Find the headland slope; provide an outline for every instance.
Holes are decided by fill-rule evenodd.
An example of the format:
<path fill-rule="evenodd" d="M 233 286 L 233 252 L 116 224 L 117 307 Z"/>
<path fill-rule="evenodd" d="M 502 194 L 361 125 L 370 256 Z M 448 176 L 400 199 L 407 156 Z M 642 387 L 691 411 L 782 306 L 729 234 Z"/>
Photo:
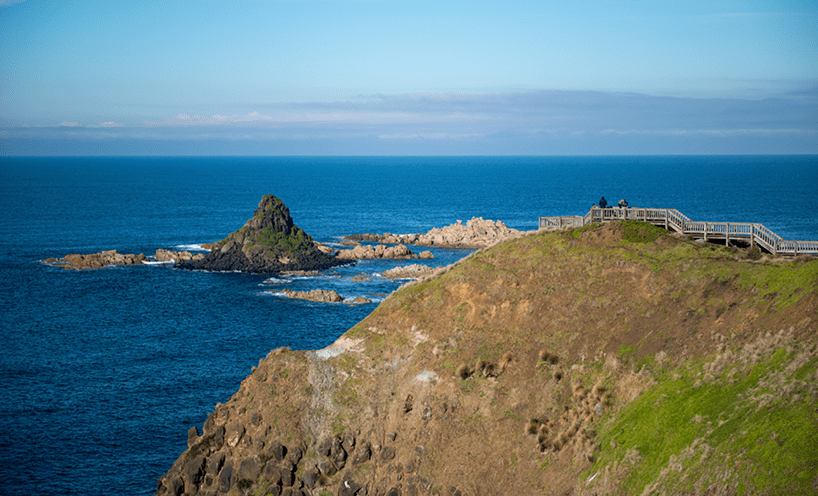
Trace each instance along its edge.
<path fill-rule="evenodd" d="M 418 495 L 625 494 L 812 494 L 818 485 L 818 371 L 818 260 L 804 259 L 749 261 L 741 251 L 696 243 L 647 224 L 629 221 L 519 237 L 479 252 L 429 278 L 402 287 L 330 347 L 316 351 L 275 350 L 259 361 L 231 399 L 217 406 L 202 427 L 188 431 L 188 448 L 159 481 L 158 494 Z"/>

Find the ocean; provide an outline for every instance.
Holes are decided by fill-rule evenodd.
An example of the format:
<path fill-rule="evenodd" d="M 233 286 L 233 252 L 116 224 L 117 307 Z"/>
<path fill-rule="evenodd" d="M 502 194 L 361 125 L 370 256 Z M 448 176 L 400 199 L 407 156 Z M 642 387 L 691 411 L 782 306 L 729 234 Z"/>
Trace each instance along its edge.
<path fill-rule="evenodd" d="M 192 425 L 200 427 L 217 402 L 226 402 L 255 364 L 274 348 L 317 349 L 327 346 L 364 317 L 403 282 L 380 279 L 377 273 L 408 261 L 365 261 L 310 277 L 265 277 L 252 274 L 181 271 L 169 265 L 120 266 L 93 271 L 67 271 L 41 262 L 46 258 L 112 249 L 125 253 L 153 254 L 158 248 L 189 249 L 224 238 L 246 222 L 264 194 L 278 195 L 289 208 L 295 223 L 320 242 L 335 243 L 348 233 L 417 233 L 478 217 L 502 221 L 514 229 L 536 230 L 538 216 L 584 214 L 603 194 L 611 204 L 625 198 L 632 207 L 675 208 L 694 220 L 762 223 L 785 239 L 818 240 L 818 156 L 644 156 L 636 157 L 282 157 L 0 158 L 0 285 L 0 385 L 3 389 L 0 404 L 0 477 L 3 494 L 153 494 L 158 479 L 186 447 L 186 432 Z M 287 299 L 279 294 L 281 289 L 334 289 L 347 297 L 364 296 L 374 301 L 365 305 L 323 304 Z M 421 263 L 444 266 L 466 256 L 471 250 L 431 249 L 436 258 Z M 356 283 L 351 277 L 363 274 L 370 280 Z"/>

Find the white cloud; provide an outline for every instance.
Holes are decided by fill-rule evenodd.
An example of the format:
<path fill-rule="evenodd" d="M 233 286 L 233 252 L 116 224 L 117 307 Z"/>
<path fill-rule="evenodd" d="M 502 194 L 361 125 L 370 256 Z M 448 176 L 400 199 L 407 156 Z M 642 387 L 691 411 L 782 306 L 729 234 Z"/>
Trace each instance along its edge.
<path fill-rule="evenodd" d="M 64 127 L 78 127 L 81 125 L 77 122 L 63 121 L 59 124 L 59 126 Z"/>
<path fill-rule="evenodd" d="M 89 125 L 86 127 L 97 128 L 110 128 L 125 127 L 124 124 L 118 123 L 111 121 L 106 121 L 108 122 L 103 122 L 97 125 Z"/>
<path fill-rule="evenodd" d="M 235 124 L 256 124 L 274 122 L 273 118 L 269 116 L 263 115 L 256 111 L 243 115 L 221 115 L 217 114 L 210 116 L 192 115 L 181 113 L 173 117 L 158 121 L 145 121 L 146 126 L 151 127 L 199 126 L 221 126 Z"/>

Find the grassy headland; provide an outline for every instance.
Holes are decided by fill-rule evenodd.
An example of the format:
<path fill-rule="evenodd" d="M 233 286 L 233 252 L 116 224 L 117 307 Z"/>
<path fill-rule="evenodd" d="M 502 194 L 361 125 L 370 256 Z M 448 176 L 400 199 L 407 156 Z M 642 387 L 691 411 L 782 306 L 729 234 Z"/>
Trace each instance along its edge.
<path fill-rule="evenodd" d="M 818 486 L 818 260 L 750 260 L 740 251 L 695 243 L 646 224 L 625 222 L 526 236 L 476 253 L 441 274 L 399 289 L 330 348 L 319 353 L 276 350 L 263 360 L 228 403 L 219 406 L 164 479 L 160 495 L 182 485 L 192 494 L 220 490 L 235 494 L 371 494 L 754 494 L 812 494 Z"/>

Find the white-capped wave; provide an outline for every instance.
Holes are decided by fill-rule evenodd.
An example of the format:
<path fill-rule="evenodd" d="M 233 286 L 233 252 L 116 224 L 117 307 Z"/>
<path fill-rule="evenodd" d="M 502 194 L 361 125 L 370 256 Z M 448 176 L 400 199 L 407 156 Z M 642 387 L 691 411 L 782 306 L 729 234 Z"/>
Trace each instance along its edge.
<path fill-rule="evenodd" d="M 164 261 L 146 260 L 142 262 L 142 263 L 146 265 L 170 265 L 176 263 L 173 261 Z"/>
<path fill-rule="evenodd" d="M 281 297 L 288 296 L 286 292 L 271 291 L 267 290 L 269 291 L 263 291 L 262 294 L 268 296 L 274 296 Z"/>
<path fill-rule="evenodd" d="M 200 251 L 207 252 L 212 251 L 205 248 L 200 244 L 181 244 L 174 247 L 183 251 Z"/>

